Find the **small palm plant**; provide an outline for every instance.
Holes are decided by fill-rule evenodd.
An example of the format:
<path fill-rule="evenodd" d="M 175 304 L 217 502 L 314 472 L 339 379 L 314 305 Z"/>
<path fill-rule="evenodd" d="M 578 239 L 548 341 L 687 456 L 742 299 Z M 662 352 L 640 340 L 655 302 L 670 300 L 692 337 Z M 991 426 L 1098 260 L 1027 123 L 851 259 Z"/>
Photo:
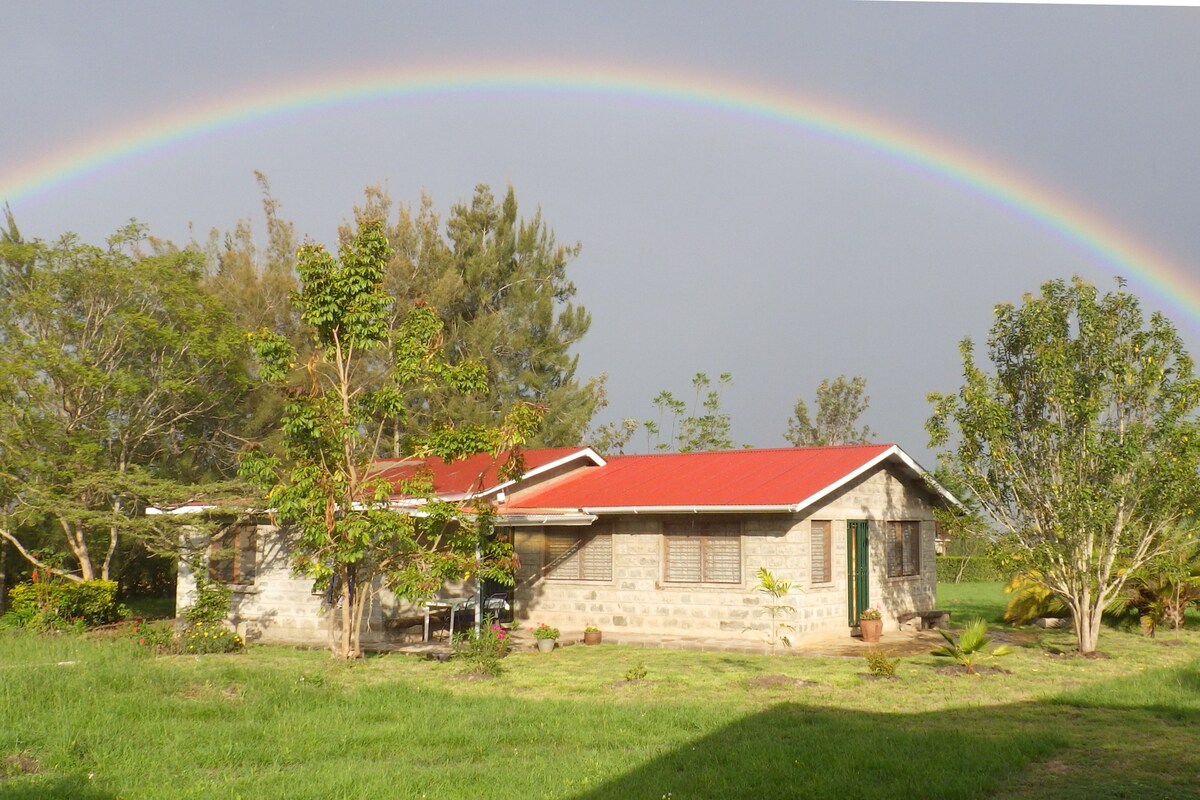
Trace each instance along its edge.
<path fill-rule="evenodd" d="M 794 626 L 784 622 L 779 621 L 779 615 L 795 614 L 795 607 L 781 602 L 790 592 L 792 584 L 790 580 L 776 578 L 764 567 L 760 567 L 757 573 L 760 582 L 755 589 L 764 593 L 775 599 L 776 603 L 764 606 L 770 615 L 771 623 L 771 629 L 767 639 L 773 656 L 777 643 L 781 642 L 787 647 L 791 647 L 790 637 L 780 632 L 789 630 L 794 632 Z"/>
<path fill-rule="evenodd" d="M 930 651 L 935 656 L 952 658 L 965 668 L 966 674 L 976 674 L 976 665 L 980 660 L 994 658 L 1007 655 L 1014 651 L 1007 645 L 999 645 L 988 654 L 983 651 L 992 641 L 992 637 L 987 634 L 987 622 L 982 618 L 976 618 L 965 627 L 956 641 L 953 635 L 945 631 L 939 631 L 948 644 Z"/>

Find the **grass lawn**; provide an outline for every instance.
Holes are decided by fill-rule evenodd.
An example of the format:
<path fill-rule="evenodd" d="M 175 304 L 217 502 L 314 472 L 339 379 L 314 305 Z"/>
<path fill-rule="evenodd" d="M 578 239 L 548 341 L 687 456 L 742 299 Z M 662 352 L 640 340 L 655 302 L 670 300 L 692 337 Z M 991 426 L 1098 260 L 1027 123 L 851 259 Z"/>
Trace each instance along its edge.
<path fill-rule="evenodd" d="M 938 582 L 938 608 L 952 610 L 952 622 L 959 627 L 975 617 L 982 617 L 992 624 L 1003 625 L 1003 613 L 1006 606 L 1008 597 L 1003 590 L 1004 584 L 1000 582 L 952 583 Z"/>
<path fill-rule="evenodd" d="M 0 635 L 0 787 L 5 798 L 653 798 L 1061 798 L 1200 798 L 1200 631 L 1150 641 L 1130 632 L 1106 630 L 1100 644 L 1110 658 L 1090 660 L 1048 654 L 1071 647 L 1069 633 L 1009 631 L 1018 652 L 994 663 L 1008 672 L 970 678 L 938 671 L 945 663 L 928 656 L 905 657 L 894 680 L 869 680 L 863 659 L 741 655 L 573 646 L 546 655 L 514 653 L 499 679 L 468 679 L 455 664 L 384 655 L 353 666 L 332 662 L 326 654 L 262 646 L 233 656 L 152 657 L 129 641 Z M 939 600 L 959 622 L 990 606 L 986 589 L 959 587 Z M 623 675 L 641 663 L 646 679 L 628 682 Z"/>

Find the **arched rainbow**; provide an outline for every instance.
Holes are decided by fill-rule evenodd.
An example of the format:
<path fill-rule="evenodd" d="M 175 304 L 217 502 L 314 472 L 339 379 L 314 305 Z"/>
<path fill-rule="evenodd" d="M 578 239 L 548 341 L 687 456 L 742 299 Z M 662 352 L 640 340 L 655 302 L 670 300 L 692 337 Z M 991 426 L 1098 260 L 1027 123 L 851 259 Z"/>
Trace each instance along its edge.
<path fill-rule="evenodd" d="M 1065 197 L 1014 172 L 950 144 L 867 114 L 793 93 L 707 75 L 670 73 L 659 70 L 600 66 L 480 64 L 475 65 L 407 67 L 306 80 L 292 85 L 261 89 L 143 119 L 0 172 L 0 200 L 15 204 L 121 162 L 253 122 L 334 106 L 423 95 L 506 92 L 592 94 L 691 106 L 794 126 L 856 146 L 987 197 L 1093 255 L 1119 273 L 1151 288 L 1194 320 L 1200 320 L 1200 289 L 1187 272 L 1150 248 Z"/>

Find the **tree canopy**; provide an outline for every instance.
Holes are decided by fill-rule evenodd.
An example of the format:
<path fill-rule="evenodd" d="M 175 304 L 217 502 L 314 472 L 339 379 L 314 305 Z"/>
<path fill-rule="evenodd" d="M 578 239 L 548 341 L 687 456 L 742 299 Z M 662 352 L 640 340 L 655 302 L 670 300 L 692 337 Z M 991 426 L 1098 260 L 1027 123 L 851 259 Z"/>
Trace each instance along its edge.
<path fill-rule="evenodd" d="M 576 375 L 578 356 L 572 351 L 590 328 L 590 313 L 575 301 L 576 287 L 567 275 L 567 266 L 580 252 L 580 245 L 560 245 L 538 209 L 530 219 L 521 216 L 512 186 L 498 201 L 487 185 L 478 185 L 470 202 L 453 205 L 444 226 L 427 195 L 416 209 L 402 206 L 385 231 L 393 253 L 384 273 L 384 288 L 396 301 L 391 314 L 399 320 L 417 303 L 435 307 L 443 324 L 444 352 L 450 364 L 475 360 L 485 368 L 488 390 L 469 399 L 450 391 L 419 390 L 408 398 L 405 428 L 409 433 L 428 429 L 435 417 L 444 416 L 467 422 L 495 424 L 514 402 L 532 403 L 545 410 L 542 422 L 529 443 L 535 447 L 579 444 L 602 396 L 603 378 L 580 383 Z M 356 210 L 358 220 L 387 219 L 392 213 L 392 201 L 381 189 L 368 189 L 365 204 Z M 400 436 L 393 435 L 391 451 L 398 455 L 406 449 Z"/>
<path fill-rule="evenodd" d="M 140 511 L 148 501 L 176 499 L 187 491 L 180 482 L 215 476 L 228 452 L 218 433 L 245 387 L 246 341 L 219 304 L 201 288 L 201 258 L 191 250 L 147 256 L 140 247 L 144 231 L 134 224 L 116 233 L 104 248 L 85 244 L 68 234 L 55 243 L 22 241 L 10 219 L 10 233 L 0 244 L 0 461 L 0 488 L 18 523 L 37 526 L 53 520 L 66 563 L 58 563 L 51 553 L 34 553 L 8 528 L 0 532 L 30 563 L 73 579 L 108 578 L 121 536 L 146 532 Z"/>
<path fill-rule="evenodd" d="M 1200 398 L 1200 383 L 1193 374 L 1193 363 L 1171 323 L 1159 313 L 1144 317 L 1139 301 L 1119 282 L 1117 290 L 1103 294 L 1080 279 L 1044 283 L 1040 296 L 1027 295 L 1020 305 L 998 305 L 988 342 L 989 372 L 977 365 L 973 343 L 967 338 L 961 345 L 965 381 L 956 394 L 931 394 L 935 412 L 927 424 L 933 447 L 948 447 L 942 457 L 1001 529 L 1001 543 L 1029 566 L 1029 576 L 1063 599 L 1072 611 L 1080 652 L 1095 651 L 1102 612 L 1143 564 L 1158 554 L 1172 528 L 1192 514 L 1199 486 L 1200 431 L 1195 414 Z"/>
<path fill-rule="evenodd" d="M 847 380 L 845 376 L 839 376 L 831 382 L 827 379 L 823 380 L 817 390 L 815 401 L 815 418 L 810 416 L 808 407 L 803 399 L 798 399 L 792 417 L 789 421 L 785 438 L 795 446 L 824 446 L 868 443 L 875 437 L 868 426 L 857 429 L 858 418 L 868 408 L 870 398 L 865 395 L 865 379 L 857 376 Z"/>
<path fill-rule="evenodd" d="M 267 500 L 281 522 L 295 529 L 294 566 L 337 599 L 329 614 L 335 652 L 346 659 L 359 655 L 362 623 L 380 582 L 414 601 L 429 596 L 447 580 L 477 575 L 511 583 L 511 548 L 495 539 L 487 508 L 439 501 L 417 474 L 404 487 L 405 494 L 426 500 L 419 514 L 397 513 L 388 503 L 394 487 L 372 470 L 389 426 L 400 426 L 410 454 L 454 459 L 486 451 L 517 469 L 520 449 L 540 419 L 530 404 L 518 403 L 493 425 L 445 418 L 421 432 L 402 429 L 409 415 L 406 399 L 415 391 L 483 397 L 488 390 L 486 366 L 471 360 L 450 361 L 443 353 L 443 322 L 431 306 L 412 304 L 399 316 L 383 282 L 392 255 L 382 222 L 367 220 L 342 242 L 338 259 L 317 245 L 305 245 L 297 256 L 300 287 L 296 301 L 310 341 L 310 357 L 302 370 L 295 370 L 298 353 L 284 335 L 263 330 L 254 340 L 262 377 L 277 385 L 287 399 L 282 424 L 285 449 L 282 459 L 256 448 L 246 453 L 242 473 L 267 488 Z"/>

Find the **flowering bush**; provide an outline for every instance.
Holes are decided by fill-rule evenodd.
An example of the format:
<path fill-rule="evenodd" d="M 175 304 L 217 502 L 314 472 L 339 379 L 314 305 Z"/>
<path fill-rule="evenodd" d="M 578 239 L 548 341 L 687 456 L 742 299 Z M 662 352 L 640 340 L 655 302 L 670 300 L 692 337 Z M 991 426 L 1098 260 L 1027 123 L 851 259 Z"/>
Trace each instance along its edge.
<path fill-rule="evenodd" d="M 551 627 L 544 623 L 539 623 L 532 633 L 534 637 L 539 640 L 557 640 L 561 635 L 559 629 Z"/>
<path fill-rule="evenodd" d="M 169 620 L 146 621 L 141 619 L 132 621 L 124 632 L 124 637 L 156 653 L 174 652 L 176 646 L 175 637 L 175 621 Z"/>
<path fill-rule="evenodd" d="M 205 654 L 238 652 L 244 648 L 244 643 L 241 637 L 221 623 L 213 622 L 202 622 L 188 626 L 183 632 L 181 642 L 181 652 L 185 654 Z"/>
<path fill-rule="evenodd" d="M 500 660 L 509 654 L 511 641 L 508 631 L 498 624 L 490 624 L 482 629 L 477 637 L 471 632 L 465 632 L 457 636 L 454 644 L 455 656 L 464 662 L 464 671 L 471 674 L 485 674 L 495 677 L 501 673 Z"/>
<path fill-rule="evenodd" d="M 180 615 L 186 623 L 180 642 L 180 653 L 191 654 L 228 653 L 244 650 L 244 640 L 224 624 L 229 613 L 231 590 L 222 584 L 209 580 L 198 569 L 196 583 L 197 598 L 194 604 L 183 610 Z"/>
<path fill-rule="evenodd" d="M 872 607 L 865 610 L 860 613 L 860 621 L 871 620 L 881 620 L 882 618 L 881 612 L 876 607 Z"/>

